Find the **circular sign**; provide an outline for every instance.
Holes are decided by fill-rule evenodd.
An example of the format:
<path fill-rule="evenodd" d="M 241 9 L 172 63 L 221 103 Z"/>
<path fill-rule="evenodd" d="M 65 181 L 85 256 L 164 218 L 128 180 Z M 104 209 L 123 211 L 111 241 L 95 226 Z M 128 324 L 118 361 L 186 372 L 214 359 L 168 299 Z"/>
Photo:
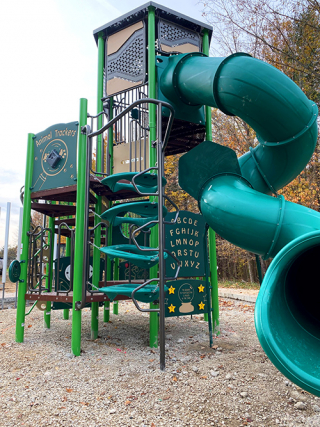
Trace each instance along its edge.
<path fill-rule="evenodd" d="M 44 173 L 49 176 L 54 176 L 58 174 L 63 171 L 67 162 L 68 158 L 68 148 L 66 144 L 63 140 L 59 139 L 51 140 L 43 150 L 41 160 L 41 165 Z M 58 163 L 54 168 L 47 162 L 47 158 L 54 149 L 61 157 L 61 159 Z"/>
<path fill-rule="evenodd" d="M 192 301 L 194 297 L 194 288 L 188 283 L 183 283 L 185 284 L 181 285 L 178 293 L 180 299 L 182 303 L 188 303 Z"/>

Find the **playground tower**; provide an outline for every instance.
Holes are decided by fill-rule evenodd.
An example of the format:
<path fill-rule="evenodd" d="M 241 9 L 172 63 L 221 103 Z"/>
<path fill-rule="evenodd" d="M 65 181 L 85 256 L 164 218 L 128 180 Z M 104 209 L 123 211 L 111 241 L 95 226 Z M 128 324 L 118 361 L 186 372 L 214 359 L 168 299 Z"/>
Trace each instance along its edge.
<path fill-rule="evenodd" d="M 212 292 L 208 279 L 210 275 L 207 251 L 207 226 L 202 218 L 191 219 L 193 214 L 180 212 L 180 221 L 188 221 L 188 228 L 181 228 L 202 238 L 198 241 L 182 239 L 176 241 L 186 250 L 170 251 L 170 233 L 165 231 L 165 221 L 168 229 L 178 222 L 178 207 L 165 196 L 164 156 L 186 152 L 195 147 L 206 138 L 210 139 L 210 110 L 201 104 L 186 104 L 178 98 L 169 102 L 158 83 L 172 56 L 182 54 L 208 56 L 212 27 L 152 2 L 148 3 L 99 28 L 93 32 L 98 50 L 97 97 L 96 114 L 89 113 L 86 99 L 81 99 L 79 121 L 54 125 L 39 134 L 29 134 L 26 176 L 23 198 L 24 202 L 22 262 L 12 266 L 13 279 L 20 281 L 19 288 L 16 333 L 16 341 L 24 341 L 25 301 L 31 301 L 44 311 L 45 327 L 49 328 L 52 310 L 63 310 L 66 320 L 72 307 L 72 330 L 71 347 L 73 355 L 81 355 L 81 309 L 91 305 L 91 339 L 98 337 L 99 307 L 103 306 L 103 321 L 108 322 L 110 314 L 110 301 L 113 301 L 113 312 L 117 315 L 117 300 L 132 298 L 138 309 L 150 312 L 150 346 L 158 347 L 158 333 L 160 327 L 160 366 L 164 369 L 164 324 L 166 316 L 202 313 L 206 315 L 211 333 L 213 303 L 214 329 L 217 334 L 219 321 L 214 232 L 209 230 Z M 187 277 L 199 277 L 201 283 L 190 280 L 182 292 L 201 298 L 192 305 L 186 296 L 171 303 L 171 311 L 165 304 L 166 281 L 170 280 L 171 291 L 176 288 L 176 295 L 183 284 L 178 278 Z M 30 228 L 30 209 L 44 214 L 43 224 Z M 186 251 L 189 241 L 201 247 L 200 251 Z M 66 249 L 63 257 L 61 249 L 61 235 L 66 238 Z M 140 308 L 138 301 L 150 302 L 150 308 Z M 164 202 L 174 213 L 168 216 Z M 183 303 L 183 310 L 173 310 Z M 202 292 L 206 302 L 201 301 Z"/>

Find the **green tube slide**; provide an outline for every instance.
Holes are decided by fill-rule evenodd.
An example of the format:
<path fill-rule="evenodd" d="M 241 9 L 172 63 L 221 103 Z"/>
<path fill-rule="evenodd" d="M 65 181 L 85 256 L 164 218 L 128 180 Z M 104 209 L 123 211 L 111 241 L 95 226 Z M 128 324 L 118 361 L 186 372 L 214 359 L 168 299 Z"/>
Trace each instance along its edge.
<path fill-rule="evenodd" d="M 320 213 L 284 200 L 282 196 L 277 196 L 276 192 L 295 178 L 304 168 L 311 157 L 317 143 L 317 107 L 304 94 L 297 85 L 281 72 L 268 64 L 244 54 L 237 54 L 224 58 L 209 58 L 201 53 L 172 56 L 159 82 L 162 93 L 174 103 L 196 106 L 208 105 L 219 109 L 226 114 L 239 116 L 255 130 L 259 144 L 240 158 L 229 148 L 207 141 L 182 156 L 179 163 L 179 185 L 198 200 L 200 209 L 208 224 L 221 236 L 238 246 L 267 258 L 273 258 L 264 280 L 256 302 L 255 322 L 258 338 L 267 355 L 277 368 L 292 381 L 311 393 L 320 396 L 320 312 L 317 302 L 320 296 L 317 262 L 320 258 Z"/>

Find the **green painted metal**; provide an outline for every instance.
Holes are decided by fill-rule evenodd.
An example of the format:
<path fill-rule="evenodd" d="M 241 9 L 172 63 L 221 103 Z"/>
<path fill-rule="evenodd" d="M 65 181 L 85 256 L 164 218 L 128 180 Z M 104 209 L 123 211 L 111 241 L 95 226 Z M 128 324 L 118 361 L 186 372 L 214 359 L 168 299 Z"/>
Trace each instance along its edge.
<path fill-rule="evenodd" d="M 216 238 L 214 230 L 211 228 L 209 228 L 208 233 L 209 256 L 210 272 L 211 294 L 212 312 L 212 316 L 213 332 L 216 336 L 220 334 L 219 321 L 219 310 L 218 287 L 217 260 L 216 253 Z M 205 106 L 206 128 L 206 139 L 210 141 L 212 140 L 211 106 Z M 207 29 L 204 29 L 203 40 L 203 53 L 209 56 L 210 41 L 209 40 L 209 33 Z"/>
<path fill-rule="evenodd" d="M 83 98 L 80 101 L 79 125 L 78 140 L 78 171 L 77 194 L 76 201 L 77 209 L 76 222 L 75 243 L 74 266 L 73 306 L 72 321 L 72 327 L 71 350 L 75 356 L 79 356 L 81 351 L 81 310 L 76 310 L 75 305 L 76 301 L 81 301 L 82 297 L 83 264 L 84 252 L 84 242 L 85 232 L 84 228 L 85 212 L 85 188 L 86 166 L 86 135 L 80 133 L 81 128 L 87 124 L 87 100 Z"/>
<path fill-rule="evenodd" d="M 316 266 L 320 253 L 320 214 L 305 207 L 288 202 L 281 196 L 275 198 L 268 195 L 277 191 L 298 175 L 310 159 L 317 141 L 317 108 L 292 81 L 278 70 L 258 60 L 242 54 L 237 54 L 225 59 L 207 58 L 207 66 L 202 58 L 185 57 L 185 61 L 179 63 L 177 81 L 178 92 L 183 99 L 192 99 L 197 103 L 203 95 L 203 102 L 221 109 L 224 113 L 238 115 L 257 131 L 259 145 L 239 159 L 241 174 L 219 170 L 217 158 L 212 160 L 212 177 L 201 182 L 196 193 L 201 211 L 210 226 L 223 237 L 236 245 L 267 258 L 274 258 L 265 277 L 256 303 L 255 321 L 258 337 L 268 357 L 282 373 L 305 390 L 320 396 L 319 352 L 320 348 L 320 317 L 316 301 L 320 295 L 317 285 L 318 273 Z M 185 177 L 179 182 L 182 187 L 189 180 Z M 203 159 L 209 155 L 204 144 Z M 311 292 L 305 292 L 308 285 Z"/>
<path fill-rule="evenodd" d="M 261 286 L 262 280 L 263 282 L 263 277 L 262 272 L 260 259 L 258 255 L 254 256 L 256 257 L 256 263 L 258 274 L 259 282 Z"/>
<path fill-rule="evenodd" d="M 210 227 L 208 231 L 209 251 L 210 274 L 211 292 L 212 319 L 213 332 L 216 336 L 220 335 L 220 329 L 219 310 L 218 287 L 217 267 L 216 244 L 216 236 L 214 230 Z"/>
<path fill-rule="evenodd" d="M 98 38 L 98 58 L 97 93 L 97 113 L 100 113 L 103 109 L 103 104 L 102 100 L 103 94 L 103 73 L 105 61 L 104 50 L 105 43 L 101 33 Z M 93 271 L 92 282 L 95 287 L 99 288 L 100 268 L 100 252 L 97 247 L 99 247 L 101 242 L 101 227 L 96 227 L 94 234 L 93 263 Z M 98 335 L 98 329 L 99 303 L 95 302 L 91 304 L 91 339 L 97 339 Z M 97 135 L 96 168 L 97 172 L 103 172 L 104 165 L 103 164 L 103 140 L 102 135 Z M 94 220 L 95 227 L 99 222 L 99 217 L 96 215 L 101 215 L 102 211 L 102 197 L 97 194 L 97 202 L 95 206 L 95 210 L 96 214 Z M 102 126 L 103 122 L 102 116 L 99 116 L 97 120 L 97 126 L 99 130 Z"/>
<path fill-rule="evenodd" d="M 119 280 L 119 258 L 116 258 L 114 262 L 114 280 Z M 118 304 L 119 306 L 118 301 L 114 301 L 113 304 L 113 314 L 118 315 L 119 309 Z"/>
<path fill-rule="evenodd" d="M 74 185 L 77 177 L 76 172 L 76 155 L 77 133 L 78 129 L 77 122 L 55 124 L 41 132 L 35 135 L 34 146 L 32 189 L 33 192 L 45 190 L 49 189 Z"/>
<path fill-rule="evenodd" d="M 149 98 L 156 98 L 156 65 L 155 44 L 156 40 L 155 29 L 156 25 L 155 18 L 155 8 L 149 5 L 148 10 L 148 94 Z M 156 106 L 153 104 L 149 104 L 149 126 L 150 130 L 149 135 L 150 140 L 149 157 L 149 164 L 151 168 L 156 165 L 157 157 L 156 148 L 152 147 L 152 142 L 156 140 Z M 150 347 L 157 348 L 158 344 L 159 318 L 157 312 L 151 312 L 150 315 L 149 343 Z M 157 226 L 152 229 L 150 239 L 150 247 L 158 247 L 158 228 Z M 150 277 L 157 277 L 158 273 L 158 268 L 156 266 L 150 269 Z M 158 308 L 158 305 L 150 304 L 150 309 Z"/>
<path fill-rule="evenodd" d="M 24 342 L 25 308 L 26 303 L 25 299 L 25 295 L 27 288 L 27 278 L 28 256 L 29 238 L 28 234 L 30 226 L 31 210 L 31 191 L 33 170 L 34 148 L 33 138 L 36 136 L 30 133 L 28 135 L 27 152 L 25 178 L 25 188 L 24 197 L 21 244 L 22 246 L 21 261 L 21 268 L 20 281 L 18 289 L 16 325 L 16 342 Z"/>

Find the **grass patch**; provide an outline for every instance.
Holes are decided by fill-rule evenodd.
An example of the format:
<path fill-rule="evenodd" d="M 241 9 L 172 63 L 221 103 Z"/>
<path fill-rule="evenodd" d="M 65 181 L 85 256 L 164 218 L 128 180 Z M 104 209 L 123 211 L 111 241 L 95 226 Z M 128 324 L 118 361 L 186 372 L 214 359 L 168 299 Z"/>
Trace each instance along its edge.
<path fill-rule="evenodd" d="M 260 285 L 257 283 L 246 282 L 238 281 L 237 282 L 233 281 L 219 281 L 218 285 L 220 289 L 221 288 L 227 288 L 244 289 L 260 290 Z"/>

